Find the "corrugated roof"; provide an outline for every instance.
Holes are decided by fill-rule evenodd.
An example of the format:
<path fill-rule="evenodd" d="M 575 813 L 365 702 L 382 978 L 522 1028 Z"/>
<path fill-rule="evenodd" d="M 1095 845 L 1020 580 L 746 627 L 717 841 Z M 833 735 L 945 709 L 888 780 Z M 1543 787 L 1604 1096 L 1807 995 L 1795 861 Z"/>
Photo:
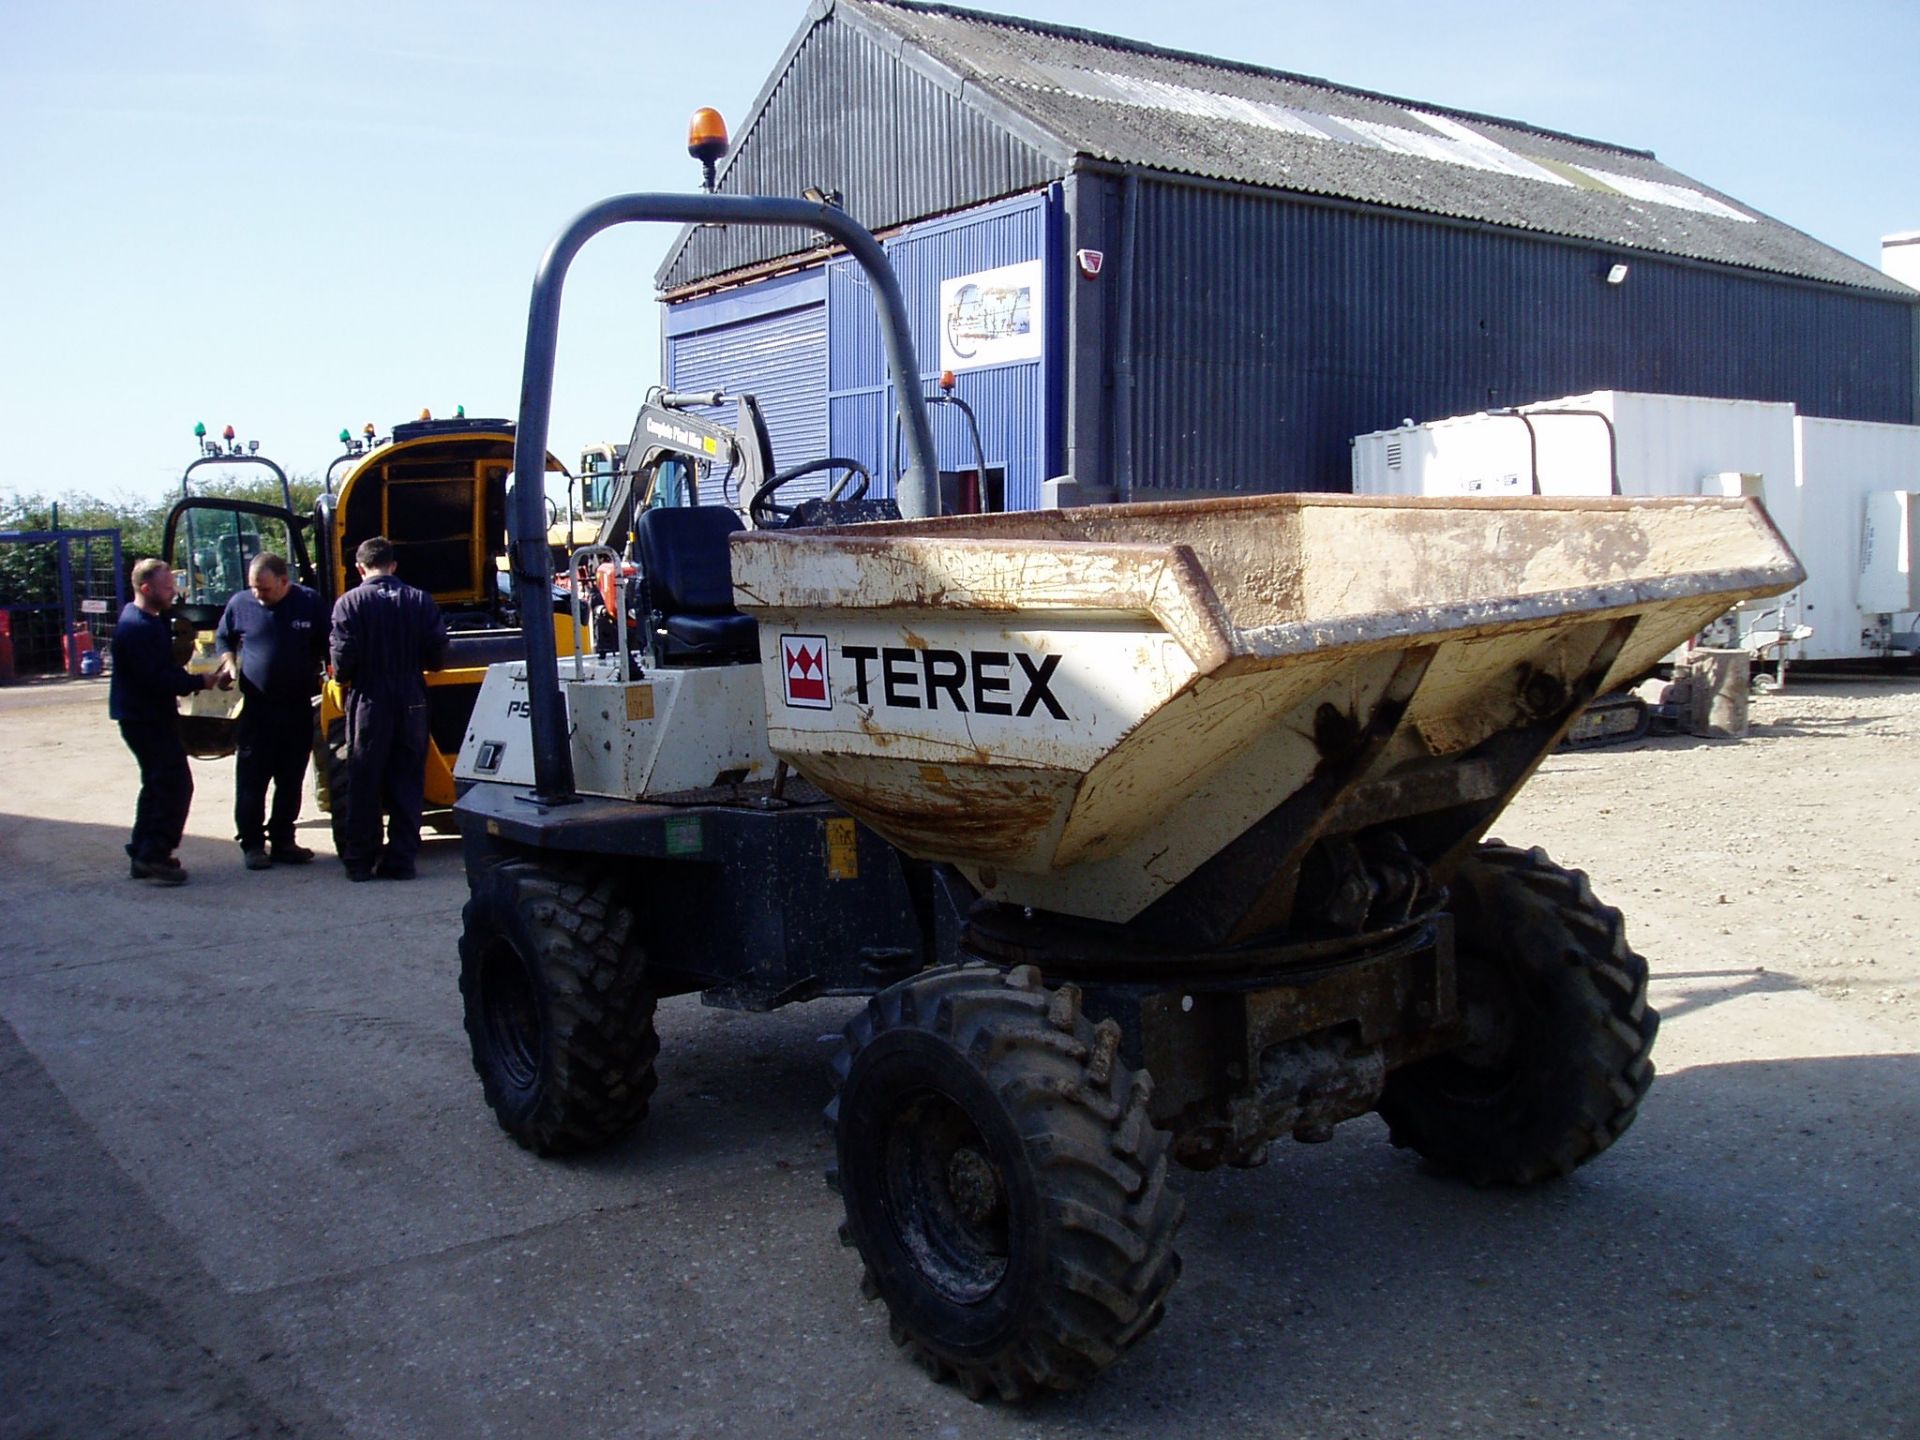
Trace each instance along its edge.
<path fill-rule="evenodd" d="M 813 26 L 845 21 L 967 105 L 1052 153 L 1370 204 L 1892 293 L 1906 291 L 1883 273 L 1689 178 L 1644 152 L 1220 59 L 1168 50 L 1096 33 L 913 0 L 816 0 L 781 66 L 784 70 Z M 778 75 L 741 133 L 749 136 Z M 678 245 L 660 275 L 675 271 Z"/>

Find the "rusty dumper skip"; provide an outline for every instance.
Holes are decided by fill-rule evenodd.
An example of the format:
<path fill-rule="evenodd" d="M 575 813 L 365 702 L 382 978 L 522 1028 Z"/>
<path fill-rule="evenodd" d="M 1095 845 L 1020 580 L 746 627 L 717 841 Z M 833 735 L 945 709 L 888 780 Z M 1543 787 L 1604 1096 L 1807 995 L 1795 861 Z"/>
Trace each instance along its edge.
<path fill-rule="evenodd" d="M 848 248 L 873 277 L 912 456 L 898 520 L 861 524 L 873 501 L 753 505 L 760 529 L 719 507 L 647 512 L 635 525 L 637 635 L 592 659 L 536 654 L 490 674 L 460 759 L 470 893 L 461 948 L 466 1023 L 486 1097 L 506 1131 L 538 1152 L 572 1151 L 614 1138 L 642 1118 L 654 1086 L 656 999 L 696 991 L 711 1003 L 757 1010 L 824 995 L 870 995 L 835 1057 L 832 1172 L 869 1295 L 888 1305 L 894 1338 L 938 1377 L 1009 1399 L 1086 1384 L 1157 1322 L 1180 1270 L 1171 1166 L 1257 1165 L 1275 1139 L 1324 1140 L 1338 1122 L 1378 1110 L 1396 1142 L 1477 1183 L 1526 1183 L 1571 1172 L 1627 1129 L 1653 1076 L 1646 964 L 1577 871 L 1484 838 L 1501 810 L 1596 694 L 1635 675 L 1732 604 L 1796 584 L 1800 569 L 1757 505 L 1724 500 L 1424 500 L 1307 496 L 927 519 L 934 467 L 897 285 L 871 237 L 830 207 L 741 197 L 624 196 L 588 211 L 555 243 L 536 283 L 518 440 L 531 474 L 544 452 L 560 276 L 578 245 L 605 225 L 637 219 L 814 225 Z M 517 519 L 516 572 L 529 597 L 545 596 L 547 552 L 536 498 Z"/>

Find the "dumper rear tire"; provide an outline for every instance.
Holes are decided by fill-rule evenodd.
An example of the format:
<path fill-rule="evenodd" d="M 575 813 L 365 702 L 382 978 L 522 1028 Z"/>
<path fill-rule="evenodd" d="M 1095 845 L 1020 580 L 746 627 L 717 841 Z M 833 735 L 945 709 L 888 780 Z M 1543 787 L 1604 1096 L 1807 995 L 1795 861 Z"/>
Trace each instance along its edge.
<path fill-rule="evenodd" d="M 892 1338 L 937 1379 L 956 1384 L 972 1397 L 1020 1400 L 1044 1391 L 1080 1389 L 1156 1324 L 1181 1267 L 1174 1243 L 1184 1204 L 1168 1183 L 1167 1136 L 1147 1119 L 1151 1079 L 1118 1061 L 1119 1027 L 1087 1020 L 1074 987 L 1048 991 L 1031 966 L 1004 973 L 975 966 L 931 971 L 885 990 L 849 1025 L 835 1064 L 839 1088 L 826 1114 L 837 1152 L 828 1180 L 845 1200 L 842 1236 L 864 1259 L 863 1291 L 889 1307 Z"/>
<path fill-rule="evenodd" d="M 491 865 L 478 875 L 463 917 L 460 986 L 472 1058 L 487 1101 L 503 1129 L 524 1147 L 543 1155 L 573 1153 L 600 1146 L 627 1132 L 644 1117 L 656 1083 L 655 998 L 645 983 L 644 954 L 632 935 L 633 916 L 615 900 L 613 881 L 521 859 Z"/>
<path fill-rule="evenodd" d="M 1647 962 L 1627 945 L 1621 913 L 1596 901 L 1584 874 L 1557 866 L 1539 849 L 1524 851 L 1489 841 L 1463 866 L 1450 887 L 1467 1046 L 1393 1073 L 1379 1106 L 1394 1142 L 1477 1184 L 1526 1184 L 1568 1174 L 1609 1147 L 1632 1123 L 1654 1075 L 1650 1054 L 1659 1018 L 1647 1002 Z"/>

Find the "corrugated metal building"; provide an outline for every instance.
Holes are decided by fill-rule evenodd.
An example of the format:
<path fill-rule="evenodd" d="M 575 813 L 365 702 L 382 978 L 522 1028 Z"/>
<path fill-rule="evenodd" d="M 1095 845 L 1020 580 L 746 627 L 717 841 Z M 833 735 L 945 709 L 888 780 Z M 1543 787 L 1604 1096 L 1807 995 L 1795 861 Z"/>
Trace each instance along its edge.
<path fill-rule="evenodd" d="M 1018 509 L 1042 504 L 1042 479 L 1071 473 L 1087 499 L 1348 487 L 1350 437 L 1401 422 L 1603 388 L 1790 402 L 1806 415 L 1904 423 L 1920 422 L 1920 293 L 1663 165 L 1648 153 L 1072 29 L 903 0 L 815 0 L 737 134 L 719 189 L 742 194 L 839 193 L 847 210 L 884 237 L 915 314 L 917 352 L 927 378 L 951 367 L 982 422 L 989 470 L 984 503 Z M 851 263 L 791 232 L 732 228 L 683 231 L 656 276 L 667 301 L 665 374 L 671 388 L 755 390 L 768 412 L 781 465 L 831 452 L 885 467 L 893 447 L 891 401 L 870 299 Z M 970 447 L 946 406 L 934 413 L 944 467 L 971 467 Z"/>

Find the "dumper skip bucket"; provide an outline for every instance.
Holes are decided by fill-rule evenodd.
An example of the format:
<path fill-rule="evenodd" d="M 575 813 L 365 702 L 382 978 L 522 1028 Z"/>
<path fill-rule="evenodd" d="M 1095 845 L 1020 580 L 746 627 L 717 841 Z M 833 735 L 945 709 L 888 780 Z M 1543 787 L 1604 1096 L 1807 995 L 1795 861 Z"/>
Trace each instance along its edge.
<path fill-rule="evenodd" d="M 736 604 L 759 620 L 771 749 L 865 823 L 909 854 L 956 864 L 988 898 L 1116 922 L 1133 917 L 1290 800 L 1303 828 L 1377 825 L 1430 811 L 1466 809 L 1475 839 L 1595 693 L 1633 679 L 1731 605 L 1788 588 L 1803 578 L 1798 563 L 1756 502 L 1712 499 L 1449 499 L 1284 495 L 1228 500 L 958 517 L 841 529 L 745 532 L 732 540 Z"/>

